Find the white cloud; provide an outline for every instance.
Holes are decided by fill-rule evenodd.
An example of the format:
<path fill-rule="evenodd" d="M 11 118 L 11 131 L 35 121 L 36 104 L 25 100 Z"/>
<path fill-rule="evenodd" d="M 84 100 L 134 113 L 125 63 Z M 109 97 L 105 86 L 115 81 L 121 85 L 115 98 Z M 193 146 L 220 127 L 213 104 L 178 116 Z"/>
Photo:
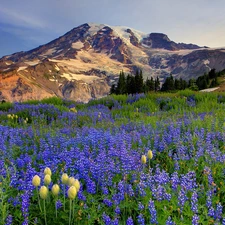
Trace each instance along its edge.
<path fill-rule="evenodd" d="M 10 24 L 15 26 L 15 25 L 23 27 L 36 28 L 43 28 L 45 27 L 45 23 L 39 19 L 37 19 L 28 14 L 27 14 L 24 12 L 19 11 L 21 12 L 15 10 L 2 7 L 0 9 L 0 19 L 2 23 Z"/>

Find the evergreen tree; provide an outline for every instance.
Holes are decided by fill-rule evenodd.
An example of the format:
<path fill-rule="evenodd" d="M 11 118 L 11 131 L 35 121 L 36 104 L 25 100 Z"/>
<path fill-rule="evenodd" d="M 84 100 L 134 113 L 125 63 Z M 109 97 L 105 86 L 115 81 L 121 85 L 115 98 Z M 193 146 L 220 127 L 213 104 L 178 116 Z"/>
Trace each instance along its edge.
<path fill-rule="evenodd" d="M 181 90 L 181 84 L 180 80 L 176 79 L 175 78 L 174 89 L 177 90 Z"/>
<path fill-rule="evenodd" d="M 187 82 L 181 78 L 180 79 L 180 90 L 185 90 L 187 87 Z"/>
<path fill-rule="evenodd" d="M 142 93 L 143 92 L 143 88 L 144 84 L 143 79 L 142 71 L 139 72 L 137 69 L 135 76 L 136 91 L 136 93 Z"/>
<path fill-rule="evenodd" d="M 125 94 L 127 90 L 126 83 L 126 81 L 125 76 L 123 71 L 121 72 L 120 73 L 118 83 L 116 89 L 116 94 Z"/>
<path fill-rule="evenodd" d="M 110 94 L 116 94 L 116 89 L 115 84 L 113 84 L 110 89 Z"/>
<path fill-rule="evenodd" d="M 216 77 L 216 71 L 213 67 L 213 70 L 212 68 L 208 74 L 209 76 L 209 79 L 212 79 Z"/>
<path fill-rule="evenodd" d="M 150 92 L 149 91 L 149 84 L 150 80 L 148 78 L 148 76 L 144 84 L 144 88 L 142 89 L 144 89 L 144 93 Z"/>
<path fill-rule="evenodd" d="M 164 91 L 171 91 L 175 90 L 175 83 L 172 75 L 171 73 L 170 77 L 167 77 L 163 85 L 162 86 L 161 90 Z"/>
<path fill-rule="evenodd" d="M 198 85 L 197 87 L 195 79 L 190 79 L 189 82 L 188 86 L 189 88 L 190 89 L 194 91 L 197 91 L 198 89 Z"/>
<path fill-rule="evenodd" d="M 205 75 L 198 77 L 196 81 L 196 85 L 197 85 L 199 90 L 206 89 L 208 87 L 207 82 L 207 75 L 203 74 Z"/>
<path fill-rule="evenodd" d="M 136 93 L 136 87 L 135 80 L 134 76 L 133 76 L 129 74 L 128 75 L 126 80 L 126 84 L 127 92 L 128 94 L 132 94 Z"/>
<path fill-rule="evenodd" d="M 155 89 L 155 83 L 152 77 L 151 77 L 149 81 L 148 77 L 145 83 L 145 84 L 147 91 L 154 91 Z"/>
<path fill-rule="evenodd" d="M 160 90 L 160 83 L 158 75 L 154 82 L 155 86 L 155 92 Z"/>
<path fill-rule="evenodd" d="M 187 81 L 183 80 L 182 81 L 182 90 L 185 90 L 188 86 Z"/>

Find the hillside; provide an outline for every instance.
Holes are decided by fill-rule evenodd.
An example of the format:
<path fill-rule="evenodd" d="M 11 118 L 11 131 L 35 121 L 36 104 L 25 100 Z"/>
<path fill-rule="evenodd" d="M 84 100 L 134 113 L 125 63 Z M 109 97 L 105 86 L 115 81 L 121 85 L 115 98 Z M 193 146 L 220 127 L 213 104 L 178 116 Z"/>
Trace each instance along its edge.
<path fill-rule="evenodd" d="M 107 95 L 112 84 L 116 82 L 120 71 L 131 73 L 135 72 L 137 68 L 142 69 L 144 77 L 151 76 L 155 78 L 158 76 L 161 82 L 171 73 L 176 77 L 181 77 L 185 79 L 195 78 L 203 74 L 213 68 L 217 70 L 221 70 L 225 68 L 225 49 L 215 49 L 199 46 L 192 44 L 176 43 L 170 40 L 165 34 L 159 33 L 152 33 L 148 34 L 126 27 L 120 27 L 110 26 L 103 24 L 95 24 L 87 23 L 73 29 L 64 35 L 46 44 L 26 52 L 20 52 L 0 58 L 0 100 L 4 99 L 10 101 L 23 101 L 29 99 L 40 99 L 51 96 L 56 96 L 84 102 Z"/>

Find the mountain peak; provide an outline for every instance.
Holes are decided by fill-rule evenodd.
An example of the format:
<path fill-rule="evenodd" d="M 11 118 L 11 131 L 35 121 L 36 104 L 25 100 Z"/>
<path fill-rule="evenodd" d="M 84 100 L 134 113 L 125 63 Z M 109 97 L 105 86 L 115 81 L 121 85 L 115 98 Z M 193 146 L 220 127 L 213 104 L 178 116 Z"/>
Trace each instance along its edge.
<path fill-rule="evenodd" d="M 42 98 L 37 93 L 43 92 L 44 96 L 55 95 L 75 100 L 86 101 L 92 98 L 97 98 L 108 94 L 111 85 L 117 81 L 119 72 L 123 70 L 126 73 L 133 73 L 138 69 L 142 69 L 145 77 L 149 76 L 158 77 L 162 80 L 169 74 L 180 77 L 187 78 L 194 76 L 201 75 L 213 68 L 220 70 L 225 69 L 225 51 L 220 49 L 216 50 L 201 48 L 199 46 L 191 44 L 177 43 L 169 39 L 167 35 L 162 33 L 153 33 L 147 34 L 125 26 L 112 26 L 105 24 L 89 23 L 86 23 L 74 28 L 62 36 L 46 44 L 26 52 L 21 52 L 6 56 L 0 59 L 0 84 L 2 95 L 5 99 L 12 101 L 33 98 Z"/>
<path fill-rule="evenodd" d="M 162 33 L 150 33 L 149 36 L 152 40 L 153 39 L 165 40 L 169 42 L 171 41 L 166 34 Z"/>

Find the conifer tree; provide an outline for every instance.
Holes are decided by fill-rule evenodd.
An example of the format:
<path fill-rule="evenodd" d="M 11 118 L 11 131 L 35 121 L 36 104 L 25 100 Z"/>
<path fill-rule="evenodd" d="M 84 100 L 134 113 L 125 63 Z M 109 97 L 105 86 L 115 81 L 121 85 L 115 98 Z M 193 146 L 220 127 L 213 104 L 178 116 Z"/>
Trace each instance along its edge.
<path fill-rule="evenodd" d="M 126 88 L 127 90 L 126 85 L 126 81 L 125 76 L 123 71 L 121 72 L 120 73 L 118 83 L 116 89 L 116 94 L 125 94 L 126 92 Z"/>
<path fill-rule="evenodd" d="M 151 77 L 149 81 L 148 77 L 145 83 L 145 92 L 152 91 L 156 90 L 155 89 L 155 84 L 153 78 Z"/>
<path fill-rule="evenodd" d="M 110 89 L 110 94 L 115 94 L 116 93 L 116 89 L 115 84 L 113 84 Z"/>
<path fill-rule="evenodd" d="M 143 78 L 142 71 L 139 72 L 137 69 L 135 76 L 136 91 L 136 93 L 140 93 L 143 92 L 143 85 L 144 87 Z"/>
<path fill-rule="evenodd" d="M 136 87 L 135 80 L 134 76 L 128 74 L 126 81 L 126 85 L 127 91 L 128 94 L 132 94 L 136 93 Z"/>
<path fill-rule="evenodd" d="M 160 83 L 158 75 L 157 78 L 156 77 L 154 84 L 155 82 L 155 92 L 160 90 Z"/>

